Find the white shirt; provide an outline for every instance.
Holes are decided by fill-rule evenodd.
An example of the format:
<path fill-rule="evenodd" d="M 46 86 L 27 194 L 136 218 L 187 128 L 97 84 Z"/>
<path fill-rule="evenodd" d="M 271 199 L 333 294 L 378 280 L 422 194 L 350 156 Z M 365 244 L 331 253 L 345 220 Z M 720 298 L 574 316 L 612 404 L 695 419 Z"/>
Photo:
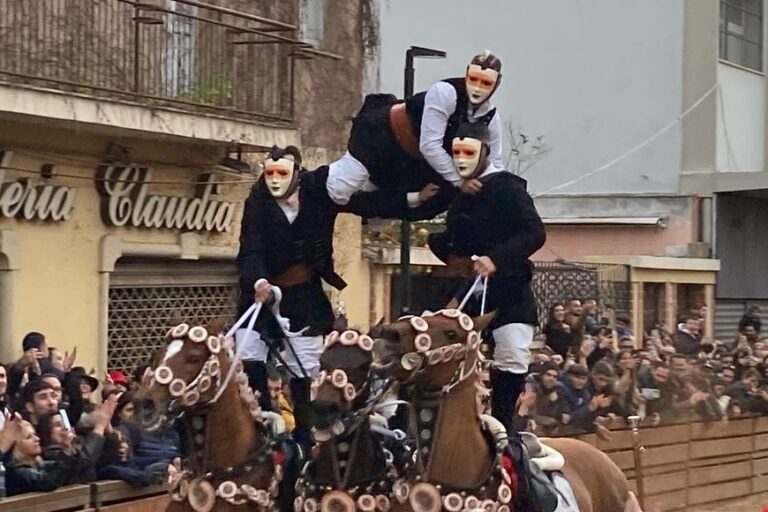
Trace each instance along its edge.
<path fill-rule="evenodd" d="M 503 168 L 500 168 L 495 165 L 492 161 L 489 161 L 487 166 L 485 170 L 479 175 L 478 174 L 477 179 L 485 177 L 495 173 L 501 172 L 505 172 Z"/>
<path fill-rule="evenodd" d="M 289 223 L 292 224 L 298 216 L 299 210 L 298 190 L 293 194 L 295 195 L 295 200 L 291 198 L 293 198 L 294 196 L 290 196 L 292 197 L 287 199 L 280 199 L 276 201 L 278 205 L 285 215 Z"/>
<path fill-rule="evenodd" d="M 347 151 L 340 159 L 329 164 L 329 172 L 326 185 L 329 196 L 333 202 L 339 205 L 346 205 L 354 193 L 360 191 L 372 191 L 378 189 L 369 179 L 369 173 L 363 164 Z M 420 205 L 418 198 L 418 192 L 409 192 L 407 195 L 408 206 L 414 208 Z"/>
<path fill-rule="evenodd" d="M 443 141 L 449 118 L 455 112 L 457 105 L 457 94 L 455 88 L 447 82 L 437 82 L 428 89 L 426 94 L 421 127 L 419 150 L 429 165 L 447 180 L 455 185 L 459 186 L 462 180 L 457 171 L 451 155 L 447 153 L 443 146 Z M 489 134 L 490 160 L 498 169 L 503 169 L 504 165 L 502 159 L 502 137 L 500 115 L 493 116 L 489 124 Z M 468 105 L 467 116 L 470 121 L 474 122 L 486 115 L 494 108 L 490 101 L 486 101 L 475 110 L 472 104 Z"/>

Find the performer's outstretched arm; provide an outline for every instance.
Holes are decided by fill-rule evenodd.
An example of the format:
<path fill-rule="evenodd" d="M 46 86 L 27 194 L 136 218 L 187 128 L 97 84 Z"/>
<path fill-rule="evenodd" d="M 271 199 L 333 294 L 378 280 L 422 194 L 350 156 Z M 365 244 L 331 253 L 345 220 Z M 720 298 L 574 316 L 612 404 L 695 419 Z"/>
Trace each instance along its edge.
<path fill-rule="evenodd" d="M 419 149 L 424 158 L 436 172 L 449 182 L 456 186 L 460 185 L 462 181 L 456 169 L 451 155 L 447 153 L 443 146 L 443 141 L 450 116 L 454 113 L 457 103 L 456 91 L 450 84 L 443 82 L 437 82 L 430 87 L 425 95 L 420 137 Z"/>
<path fill-rule="evenodd" d="M 256 206 L 258 190 L 256 185 L 252 190 L 244 205 L 240 237 L 240 247 L 237 259 L 237 263 L 240 273 L 241 303 L 250 305 L 254 290 L 254 286 L 257 280 L 267 276 L 266 264 L 264 260 L 264 240 L 258 227 L 259 223 L 258 212 Z"/>
<path fill-rule="evenodd" d="M 502 123 L 498 112 L 491 120 L 488 127 L 489 133 L 489 137 L 490 159 L 492 164 L 499 169 L 507 169 L 514 172 L 514 169 L 508 169 L 508 167 L 503 161 L 503 156 L 502 141 L 503 137 L 502 130 Z"/>

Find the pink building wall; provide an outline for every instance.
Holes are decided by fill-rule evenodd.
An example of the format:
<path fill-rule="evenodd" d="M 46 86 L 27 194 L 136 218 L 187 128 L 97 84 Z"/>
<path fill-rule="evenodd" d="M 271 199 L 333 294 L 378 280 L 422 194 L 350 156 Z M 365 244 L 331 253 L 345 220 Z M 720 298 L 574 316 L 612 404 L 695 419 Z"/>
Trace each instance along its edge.
<path fill-rule="evenodd" d="M 547 225 L 547 241 L 544 247 L 531 258 L 538 261 L 550 261 L 561 259 L 572 261 L 581 261 L 585 256 L 606 255 L 643 255 L 664 256 L 666 247 L 685 245 L 694 240 L 692 223 L 689 219 L 669 218 L 665 228 L 653 226 L 595 226 L 573 225 Z"/>

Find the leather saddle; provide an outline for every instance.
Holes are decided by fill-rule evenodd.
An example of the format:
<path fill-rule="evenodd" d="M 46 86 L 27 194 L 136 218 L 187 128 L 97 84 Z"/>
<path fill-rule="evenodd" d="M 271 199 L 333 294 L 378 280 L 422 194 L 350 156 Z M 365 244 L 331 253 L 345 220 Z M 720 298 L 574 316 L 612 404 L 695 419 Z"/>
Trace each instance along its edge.
<path fill-rule="evenodd" d="M 492 416 L 484 415 L 481 418 L 486 428 L 493 436 L 497 443 L 497 447 L 509 455 L 515 463 L 519 475 L 523 477 L 526 486 L 531 508 L 545 512 L 554 512 L 558 505 L 558 492 L 553 483 L 545 472 L 557 471 L 562 469 L 565 461 L 563 456 L 554 449 L 539 442 L 535 434 L 528 432 L 513 433 L 510 437 L 502 424 Z"/>

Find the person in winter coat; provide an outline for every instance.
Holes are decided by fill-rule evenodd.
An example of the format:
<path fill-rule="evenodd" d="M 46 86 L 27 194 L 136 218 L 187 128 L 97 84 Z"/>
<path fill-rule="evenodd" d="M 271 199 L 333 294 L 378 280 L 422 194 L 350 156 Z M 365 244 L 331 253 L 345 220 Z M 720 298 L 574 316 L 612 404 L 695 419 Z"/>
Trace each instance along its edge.
<path fill-rule="evenodd" d="M 552 349 L 555 353 L 560 355 L 563 360 L 567 360 L 567 355 L 570 349 L 572 338 L 570 331 L 570 326 L 564 322 L 565 318 L 565 306 L 561 303 L 555 303 L 550 306 L 548 318 L 547 322 L 543 328 L 543 332 L 546 337 L 546 345 Z"/>
<path fill-rule="evenodd" d="M 85 436 L 78 439 L 73 429 L 68 430 L 65 426 L 60 412 L 55 412 L 42 417 L 38 426 L 43 450 L 42 455 L 44 461 L 60 464 L 67 468 L 62 484 L 85 483 L 97 480 L 96 466 L 98 459 L 101 457 L 107 431 L 111 431 L 110 420 L 117 405 L 117 396 L 109 398 L 97 407 L 91 415 L 91 419 L 94 423 L 93 429 Z"/>
<path fill-rule="evenodd" d="M 589 371 L 586 366 L 579 364 L 574 364 L 567 369 L 565 378 L 558 383 L 557 390 L 563 401 L 563 423 L 573 429 L 591 431 L 595 429 L 594 422 L 598 414 L 598 410 L 609 407 L 612 402 L 611 396 L 599 395 L 592 396 L 589 389 Z"/>
<path fill-rule="evenodd" d="M 7 466 L 6 477 L 6 489 L 8 496 L 12 496 L 29 492 L 53 491 L 63 483 L 62 466 L 57 463 L 50 463 L 46 464 L 40 456 L 41 452 L 40 440 L 32 424 L 26 421 L 22 421 L 19 437 L 16 442 L 13 450 L 11 459 Z"/>
<path fill-rule="evenodd" d="M 701 349 L 701 343 L 700 324 L 697 318 L 691 317 L 684 317 L 678 327 L 674 342 L 674 347 L 677 353 L 684 355 L 698 355 Z"/>

